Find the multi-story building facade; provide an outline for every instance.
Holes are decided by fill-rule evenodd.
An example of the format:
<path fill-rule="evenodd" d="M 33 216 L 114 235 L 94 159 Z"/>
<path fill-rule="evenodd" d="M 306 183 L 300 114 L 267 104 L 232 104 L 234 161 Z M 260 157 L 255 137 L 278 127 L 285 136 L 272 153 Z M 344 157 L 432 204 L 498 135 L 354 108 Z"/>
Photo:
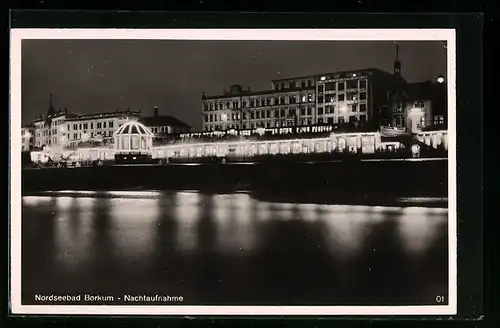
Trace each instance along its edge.
<path fill-rule="evenodd" d="M 381 126 L 384 115 L 383 110 L 390 100 L 390 91 L 406 85 L 406 81 L 402 78 L 398 47 L 396 47 L 396 59 L 394 63 L 394 71 L 390 73 L 379 69 L 372 68 L 337 72 L 298 77 L 286 78 L 272 81 L 270 90 L 253 92 L 238 85 L 234 85 L 222 94 L 209 96 L 202 93 L 202 101 L 203 131 L 213 131 L 233 129 L 248 129 L 293 126 L 302 126 L 327 124 L 331 125 L 348 123 L 371 124 L 375 127 Z"/>
<path fill-rule="evenodd" d="M 272 81 L 272 86 L 270 90 L 253 92 L 238 85 L 231 86 L 230 90 L 220 95 L 207 96 L 202 94 L 203 130 L 212 131 L 234 129 L 248 129 L 293 126 L 301 126 L 319 124 L 339 124 L 357 121 L 361 123 L 380 120 L 379 110 L 387 100 L 387 93 L 394 85 L 406 83 L 399 74 L 392 74 L 376 69 L 359 70 L 330 73 L 311 76 L 289 78 Z"/>
<path fill-rule="evenodd" d="M 137 110 L 117 110 L 114 112 L 107 112 L 81 115 L 75 116 L 66 120 L 66 124 L 65 130 L 67 133 L 67 145 L 74 146 L 81 142 L 94 141 L 108 143 L 112 143 L 113 139 L 113 135 L 116 130 L 126 122 L 130 120 L 138 120 L 141 116 L 141 112 Z"/>
<path fill-rule="evenodd" d="M 143 117 L 140 110 L 117 110 L 113 112 L 105 112 L 90 114 L 79 115 L 68 113 L 67 109 L 62 109 L 56 110 L 54 107 L 51 94 L 48 111 L 45 117 L 40 116 L 34 121 L 32 125 L 23 126 L 22 133 L 23 150 L 30 150 L 30 141 L 32 146 L 41 149 L 47 146 L 51 147 L 55 145 L 72 147 L 87 142 L 112 143 L 114 132 L 126 122 L 132 120 L 142 120 L 144 124 L 148 127 L 160 138 L 172 134 L 178 134 L 190 132 L 190 126 L 171 116 L 166 115 L 158 116 L 158 107 L 155 107 L 154 115 L 150 117 Z"/>
<path fill-rule="evenodd" d="M 67 109 L 55 109 L 52 99 L 52 95 L 50 94 L 49 107 L 45 117 L 40 116 L 33 121 L 34 129 L 34 137 L 35 135 L 34 143 L 35 147 L 40 148 L 57 144 L 66 143 L 66 138 L 65 121 L 75 115 L 68 113 Z"/>
<path fill-rule="evenodd" d="M 22 151 L 28 151 L 32 149 L 35 145 L 35 129 L 34 125 L 30 124 L 28 125 L 24 125 L 21 130 L 21 134 L 22 142 L 21 140 L 22 146 Z"/>

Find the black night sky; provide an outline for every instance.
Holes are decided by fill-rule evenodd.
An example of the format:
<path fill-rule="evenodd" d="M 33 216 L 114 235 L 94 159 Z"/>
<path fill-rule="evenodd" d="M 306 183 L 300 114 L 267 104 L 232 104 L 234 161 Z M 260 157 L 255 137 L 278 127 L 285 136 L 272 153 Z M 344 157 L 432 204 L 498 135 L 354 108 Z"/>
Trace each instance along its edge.
<path fill-rule="evenodd" d="M 158 105 L 160 113 L 175 116 L 196 128 L 201 126 L 201 109 L 200 98 L 202 91 L 208 95 L 220 94 L 232 84 L 240 84 L 253 90 L 265 90 L 270 88 L 272 79 L 318 74 L 335 71 L 368 68 L 378 68 L 391 72 L 396 48 L 394 42 L 284 41 L 195 41 L 125 40 L 24 40 L 22 44 L 22 107 L 23 123 L 28 123 L 37 116 L 46 113 L 51 92 L 56 108 L 67 108 L 69 112 L 79 114 L 110 111 L 118 109 L 141 109 L 144 115 L 152 115 L 154 105 Z M 400 46 L 399 56 L 402 63 L 402 74 L 409 82 L 433 80 L 440 74 L 446 75 L 446 47 L 444 42 L 423 41 L 413 42 L 397 42 Z"/>

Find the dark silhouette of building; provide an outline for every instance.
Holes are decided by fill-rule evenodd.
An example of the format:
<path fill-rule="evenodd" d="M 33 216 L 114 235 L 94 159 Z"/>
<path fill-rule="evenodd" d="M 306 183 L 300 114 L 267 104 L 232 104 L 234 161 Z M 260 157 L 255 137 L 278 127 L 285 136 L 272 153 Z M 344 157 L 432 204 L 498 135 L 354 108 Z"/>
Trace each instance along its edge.
<path fill-rule="evenodd" d="M 159 115 L 159 110 L 158 106 L 154 106 L 153 116 L 141 117 L 139 121 L 151 130 L 155 135 L 155 140 L 160 140 L 167 136 L 185 133 L 189 133 L 191 130 L 191 126 L 172 116 L 168 115 Z"/>

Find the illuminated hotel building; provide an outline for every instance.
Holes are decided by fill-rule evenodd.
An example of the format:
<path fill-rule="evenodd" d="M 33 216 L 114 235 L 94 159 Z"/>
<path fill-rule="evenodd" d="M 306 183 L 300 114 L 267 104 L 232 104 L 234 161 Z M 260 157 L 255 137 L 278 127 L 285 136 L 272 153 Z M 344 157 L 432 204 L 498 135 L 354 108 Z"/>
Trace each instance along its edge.
<path fill-rule="evenodd" d="M 123 111 L 117 110 L 118 111 L 92 114 L 80 115 L 70 118 L 66 120 L 65 130 L 67 133 L 67 141 L 68 145 L 76 145 L 81 142 L 91 141 L 106 142 L 112 143 L 114 132 L 126 122 L 139 119 L 141 114 L 140 111 L 124 110 Z"/>
<path fill-rule="evenodd" d="M 45 117 L 40 116 L 33 121 L 34 129 L 34 143 L 35 147 L 39 148 L 66 142 L 67 134 L 66 135 L 65 125 L 66 119 L 76 116 L 67 112 L 67 109 L 58 109 L 57 111 L 53 105 L 52 95 L 50 95 L 49 106 L 47 113 Z"/>
<path fill-rule="evenodd" d="M 398 75 L 388 73 L 378 69 L 366 69 L 360 70 L 321 74 L 312 76 L 273 80 L 271 90 L 253 92 L 238 85 L 233 85 L 229 90 L 221 95 L 208 96 L 202 95 L 203 127 L 204 131 L 213 131 L 235 129 L 248 129 L 278 127 L 303 126 L 318 124 L 339 124 L 357 121 L 363 123 L 379 120 L 379 110 L 387 101 L 387 93 L 396 84 L 406 82 Z"/>
<path fill-rule="evenodd" d="M 387 105 L 389 92 L 407 83 L 401 76 L 401 63 L 398 57 L 398 48 L 396 48 L 396 59 L 394 63 L 394 72 L 390 73 L 382 70 L 373 68 L 327 73 L 308 76 L 287 78 L 272 81 L 270 90 L 261 91 L 252 91 L 248 89 L 244 89 L 239 85 L 232 85 L 229 90 L 217 95 L 202 95 L 203 131 L 209 131 L 231 130 L 317 125 L 326 124 L 330 125 L 357 122 L 361 124 L 371 123 L 375 126 L 380 126 L 382 118 L 381 111 Z"/>
<path fill-rule="evenodd" d="M 42 148 L 46 146 L 51 147 L 56 145 L 61 146 L 76 146 L 81 143 L 90 142 L 95 142 L 107 144 L 113 143 L 113 133 L 125 123 L 131 121 L 141 121 L 155 133 L 155 139 L 160 139 L 170 134 L 175 134 L 186 133 L 190 131 L 190 126 L 171 116 L 166 115 L 158 116 L 158 108 L 155 107 L 154 115 L 149 117 L 142 117 L 141 111 L 135 110 L 117 110 L 113 112 L 107 112 L 79 115 L 68 113 L 67 109 L 62 109 L 56 110 L 53 103 L 51 94 L 48 111 L 45 117 L 39 116 L 31 125 L 27 125 L 22 128 L 22 137 L 23 151 L 28 150 L 33 147 Z"/>

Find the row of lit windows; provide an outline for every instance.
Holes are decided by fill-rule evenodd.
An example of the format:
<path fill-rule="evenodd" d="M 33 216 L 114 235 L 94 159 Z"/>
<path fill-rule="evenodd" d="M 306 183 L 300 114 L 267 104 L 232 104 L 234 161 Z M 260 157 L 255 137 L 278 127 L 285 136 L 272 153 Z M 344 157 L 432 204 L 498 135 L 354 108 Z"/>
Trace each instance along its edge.
<path fill-rule="evenodd" d="M 171 131 L 171 127 L 163 126 L 161 127 L 151 127 L 151 131 L 154 133 L 170 133 Z"/>
<path fill-rule="evenodd" d="M 318 107 L 318 115 L 329 114 L 341 113 L 346 111 L 357 112 L 359 108 L 359 112 L 366 112 L 367 108 L 367 104 L 360 104 L 358 108 L 358 104 L 353 104 L 347 107 L 342 106 L 328 105 L 323 108 L 324 107 Z"/>
<path fill-rule="evenodd" d="M 99 135 L 103 137 L 112 137 L 113 135 L 113 131 L 107 131 L 109 132 L 103 131 L 105 132 L 98 133 L 90 132 L 90 138 L 93 138 L 98 136 Z M 82 132 L 84 133 L 73 133 L 72 136 L 73 138 L 71 139 L 82 139 L 82 135 L 84 135 L 88 132 L 84 131 Z M 71 134 L 68 135 L 71 136 Z"/>
<path fill-rule="evenodd" d="M 252 123 L 245 123 L 245 122 L 241 124 L 242 129 L 252 129 L 256 128 L 287 127 L 296 125 L 294 120 L 278 120 L 272 121 L 269 120 Z M 340 124 L 353 122 L 357 121 L 363 123 L 367 121 L 367 115 L 347 115 L 349 116 L 331 117 L 318 117 L 317 123 Z M 213 125 L 206 125 L 205 128 L 206 131 L 214 131 L 234 129 L 239 129 L 240 124 L 222 124 L 218 125 L 217 124 Z M 303 126 L 306 125 L 312 125 L 314 121 L 310 118 L 303 118 L 298 121 L 299 125 Z"/>
<path fill-rule="evenodd" d="M 358 92 L 346 92 L 348 93 L 343 93 L 335 95 L 329 95 L 325 96 L 319 95 L 318 98 L 318 103 L 322 103 L 325 102 L 327 103 L 334 102 L 351 101 L 366 100 L 367 96 L 366 92 L 360 92 L 358 95 Z"/>
<path fill-rule="evenodd" d="M 353 115 L 348 115 L 346 120 L 346 116 L 333 117 L 329 117 L 325 118 L 321 117 L 318 118 L 318 123 L 339 124 L 349 123 L 357 121 L 361 123 L 365 123 L 367 120 L 367 116 L 365 115 L 359 115 L 359 119 L 357 116 Z"/>
<path fill-rule="evenodd" d="M 279 118 L 283 118 L 297 115 L 296 114 L 296 108 L 285 109 L 287 108 L 283 108 L 281 109 L 274 109 L 274 111 L 269 110 L 261 110 L 246 112 L 242 112 L 242 120 L 252 119 Z M 220 114 L 213 114 L 205 115 L 205 122 L 230 121 L 239 121 L 240 117 L 239 113 L 233 113 L 229 114 L 224 113 Z M 312 115 L 312 107 L 306 108 L 301 108 L 300 112 L 302 116 L 308 115 Z M 274 115 L 271 114 L 274 112 Z"/>
<path fill-rule="evenodd" d="M 94 123 L 92 122 L 90 123 L 82 123 L 70 125 L 68 123 L 68 130 L 69 132 L 71 125 L 73 130 L 85 130 L 89 129 L 89 125 L 90 125 L 90 129 L 94 129 Z M 97 122 L 95 125 L 97 129 L 106 128 L 114 128 L 114 123 L 113 121 L 105 122 L 107 121 L 103 122 Z"/>
<path fill-rule="evenodd" d="M 242 129 L 268 128 L 275 127 L 280 127 L 293 126 L 295 125 L 293 120 L 278 120 L 274 122 L 267 120 L 269 121 L 264 121 L 253 123 L 242 123 L 241 126 Z M 224 124 L 219 125 L 209 125 L 205 126 L 205 131 L 220 131 L 234 129 L 239 129 L 241 124 L 228 124 L 224 125 Z M 311 122 L 311 120 L 308 121 Z M 312 123 L 307 123 L 310 124 Z"/>
<path fill-rule="evenodd" d="M 273 111 L 269 110 L 260 110 L 242 113 L 243 120 L 251 119 L 280 118 L 291 117 L 296 115 L 296 108 L 287 109 L 283 108 L 274 110 L 274 115 L 272 115 Z M 352 104 L 347 107 L 343 107 L 332 105 L 328 105 L 324 107 L 318 107 L 318 115 L 338 113 L 342 111 L 347 111 L 358 112 L 358 108 L 360 112 L 366 112 L 367 108 L 366 104 L 359 104 L 359 108 L 357 104 Z M 205 115 L 205 122 L 230 121 L 239 121 L 240 117 L 239 113 L 231 113 L 229 114 L 224 113 L 220 114 L 213 114 Z M 305 108 L 300 108 L 300 116 L 312 116 L 312 106 Z"/>
<path fill-rule="evenodd" d="M 313 102 L 314 98 L 312 93 L 299 96 L 293 95 L 287 97 L 283 96 L 277 97 L 271 97 L 259 99 L 251 99 L 249 103 L 245 99 L 241 103 L 241 108 L 246 108 L 250 105 L 249 107 L 261 107 L 281 105 L 301 103 Z M 207 110 L 234 109 L 240 108 L 240 101 L 227 101 L 225 102 L 211 102 L 204 104 L 204 109 Z"/>
<path fill-rule="evenodd" d="M 293 89 L 298 88 L 299 84 L 299 82 L 297 81 L 290 81 L 285 84 L 285 82 L 277 83 L 274 84 L 274 87 L 276 91 L 280 90 L 284 90 L 286 86 L 287 87 L 290 89 Z M 308 87 L 312 87 L 313 85 L 313 80 L 311 79 L 306 80 L 308 81 L 304 80 L 300 81 L 300 87 L 303 88 Z"/>
<path fill-rule="evenodd" d="M 318 92 L 339 91 L 349 90 L 354 89 L 366 89 L 367 85 L 367 81 L 365 80 L 348 80 L 350 81 L 342 82 L 327 82 L 323 84 L 319 84 L 318 87 Z"/>

